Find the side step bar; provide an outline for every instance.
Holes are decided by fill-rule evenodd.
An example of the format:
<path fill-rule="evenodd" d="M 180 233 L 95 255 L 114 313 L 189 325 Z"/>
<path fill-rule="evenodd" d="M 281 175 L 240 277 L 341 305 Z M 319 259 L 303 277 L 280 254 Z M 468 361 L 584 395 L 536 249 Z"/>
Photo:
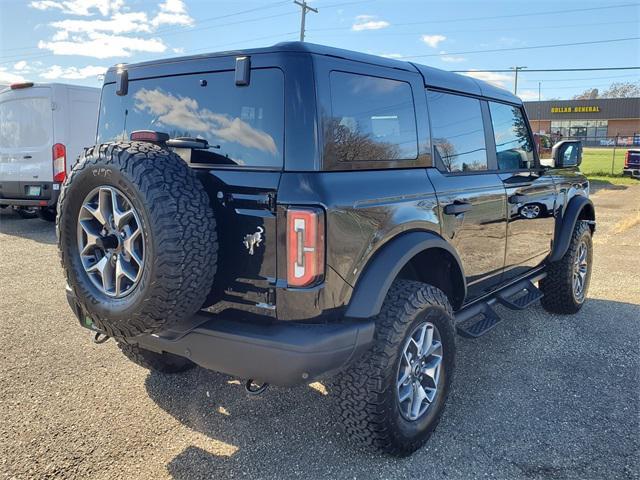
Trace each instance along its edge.
<path fill-rule="evenodd" d="M 456 312 L 456 329 L 459 335 L 468 338 L 477 338 L 487 333 L 499 324 L 502 320 L 493 307 L 497 303 L 513 310 L 523 310 L 541 298 L 543 294 L 533 283 L 545 277 L 546 273 L 539 273 L 531 277 L 521 280 L 494 293 Z"/>

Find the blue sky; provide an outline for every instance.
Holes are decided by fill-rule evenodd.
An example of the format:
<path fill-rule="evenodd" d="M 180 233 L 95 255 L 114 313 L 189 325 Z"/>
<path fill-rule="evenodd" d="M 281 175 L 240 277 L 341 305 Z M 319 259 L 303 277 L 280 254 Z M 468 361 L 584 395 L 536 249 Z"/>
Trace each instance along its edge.
<path fill-rule="evenodd" d="M 526 66 L 530 69 L 635 66 L 640 64 L 640 2 L 631 0 L 507 1 L 331 0 L 316 0 L 309 3 L 320 11 L 307 16 L 307 41 L 416 61 L 449 70 L 507 69 L 513 65 Z M 100 75 L 109 65 L 197 53 L 270 45 L 282 41 L 299 39 L 300 9 L 291 1 L 143 0 L 0 0 L 0 83 L 30 80 L 42 82 L 53 81 L 100 86 Z M 612 82 L 640 81 L 640 70 L 622 71 L 541 73 L 524 71 L 520 74 L 518 94 L 525 99 L 537 99 L 539 81 L 543 98 L 568 98 L 588 88 L 606 89 Z M 513 75 L 509 73 L 478 73 L 473 75 L 513 90 Z M 548 48 L 530 48 L 544 45 L 617 40 L 636 37 L 631 40 Z"/>

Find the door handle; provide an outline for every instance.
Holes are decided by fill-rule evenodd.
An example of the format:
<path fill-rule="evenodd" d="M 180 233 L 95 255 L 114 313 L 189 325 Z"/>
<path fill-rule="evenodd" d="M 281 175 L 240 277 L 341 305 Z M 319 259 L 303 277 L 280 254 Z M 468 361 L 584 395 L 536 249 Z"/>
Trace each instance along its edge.
<path fill-rule="evenodd" d="M 27 155 L 23 156 L 23 159 L 30 159 L 33 157 L 30 155 Z"/>
<path fill-rule="evenodd" d="M 508 202 L 511 204 L 516 204 L 525 203 L 528 201 L 528 197 L 525 195 L 523 195 L 516 194 L 509 197 L 508 198 Z"/>
<path fill-rule="evenodd" d="M 443 210 L 444 214 L 449 215 L 456 215 L 467 212 L 472 209 L 472 204 L 468 202 L 463 202 L 457 201 L 453 203 L 446 205 Z"/>

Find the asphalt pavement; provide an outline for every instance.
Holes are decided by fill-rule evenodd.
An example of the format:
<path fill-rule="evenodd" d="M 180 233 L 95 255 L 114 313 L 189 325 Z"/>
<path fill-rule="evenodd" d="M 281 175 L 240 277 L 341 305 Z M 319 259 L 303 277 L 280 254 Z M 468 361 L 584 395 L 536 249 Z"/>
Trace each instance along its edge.
<path fill-rule="evenodd" d="M 409 458 L 399 459 L 364 452 L 351 445 L 338 424 L 330 393 L 320 383 L 291 389 L 271 388 L 259 398 L 246 395 L 240 381 L 199 368 L 173 377 L 151 373 L 127 361 L 113 342 L 94 346 L 87 331 L 79 327 L 65 301 L 63 277 L 56 250 L 54 226 L 38 219 L 24 220 L 10 212 L 0 210 L 0 474 L 4 478 L 188 479 L 217 478 L 477 479 L 482 478 L 527 479 L 640 479 L 640 220 L 640 185 L 602 188 L 593 195 L 598 218 L 592 282 L 587 303 L 577 316 L 548 315 L 539 305 L 522 312 L 503 311 L 506 321 L 484 337 L 474 340 L 459 338 L 456 378 L 443 420 L 427 446 Z"/>

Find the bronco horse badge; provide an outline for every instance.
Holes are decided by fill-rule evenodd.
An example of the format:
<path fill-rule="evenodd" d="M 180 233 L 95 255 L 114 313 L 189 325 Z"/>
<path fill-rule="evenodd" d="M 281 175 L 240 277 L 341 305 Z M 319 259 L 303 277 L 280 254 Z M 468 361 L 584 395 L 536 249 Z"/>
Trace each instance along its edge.
<path fill-rule="evenodd" d="M 262 234 L 264 231 L 262 227 L 258 226 L 258 231 L 252 234 L 248 234 L 244 236 L 243 242 L 245 246 L 249 251 L 249 254 L 252 255 L 254 254 L 254 247 L 259 247 L 263 240 Z"/>

